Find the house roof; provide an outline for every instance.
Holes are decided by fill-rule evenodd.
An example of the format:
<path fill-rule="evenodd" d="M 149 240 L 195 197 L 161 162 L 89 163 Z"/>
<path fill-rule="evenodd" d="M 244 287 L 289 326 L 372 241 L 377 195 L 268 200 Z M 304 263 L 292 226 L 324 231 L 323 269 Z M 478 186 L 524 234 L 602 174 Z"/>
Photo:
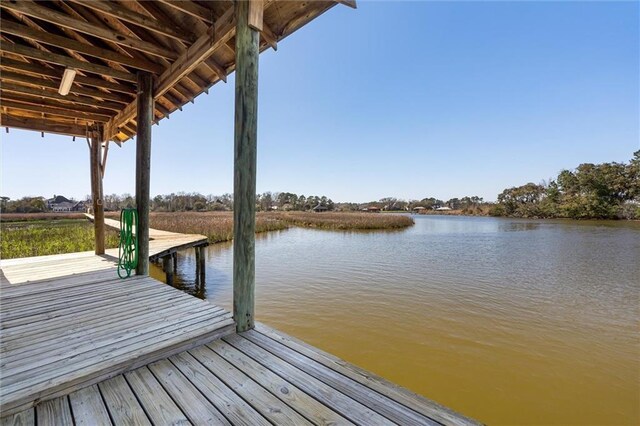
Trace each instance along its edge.
<path fill-rule="evenodd" d="M 46 200 L 49 202 L 53 204 L 61 203 L 66 202 L 72 202 L 72 201 L 63 196 L 59 195 L 58 196 L 54 196 L 53 198 Z"/>
<path fill-rule="evenodd" d="M 220 81 L 226 81 L 227 75 L 235 69 L 235 19 L 233 2 L 229 0 L 203 1 L 176 0 L 134 1 L 59 0 L 55 1 L 1 1 L 2 21 L 0 27 L 1 106 L 0 125 L 31 130 L 84 137 L 101 126 L 105 140 L 124 142 L 136 134 L 136 74 L 140 71 L 154 73 L 155 122 L 165 119 Z M 355 7 L 355 0 L 338 0 L 286 1 L 264 0 L 263 27 L 261 33 L 260 49 L 277 48 L 277 43 L 336 4 L 342 3 Z M 65 68 L 77 69 L 77 75 L 68 95 L 62 96 L 57 91 Z"/>

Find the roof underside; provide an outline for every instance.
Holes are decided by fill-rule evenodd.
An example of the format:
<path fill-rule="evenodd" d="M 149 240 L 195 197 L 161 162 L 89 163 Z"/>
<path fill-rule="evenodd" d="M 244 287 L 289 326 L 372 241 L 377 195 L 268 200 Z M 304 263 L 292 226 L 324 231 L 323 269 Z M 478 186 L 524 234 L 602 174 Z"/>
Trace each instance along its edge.
<path fill-rule="evenodd" d="M 235 67 L 235 22 L 233 1 L 141 0 L 108 1 L 94 0 L 37 1 L 21 0 L 1 0 L 0 31 L 0 117 L 2 126 L 85 137 L 96 124 L 102 124 L 105 139 L 122 143 L 136 134 L 136 107 L 135 103 L 137 72 L 144 71 L 155 74 L 154 90 L 156 122 L 168 116 L 227 76 Z M 355 0 L 264 0 L 264 13 L 260 49 L 277 48 L 277 42 L 320 15 L 338 2 L 355 6 Z M 69 94 L 64 97 L 57 92 L 65 68 L 77 69 L 77 74 Z"/>

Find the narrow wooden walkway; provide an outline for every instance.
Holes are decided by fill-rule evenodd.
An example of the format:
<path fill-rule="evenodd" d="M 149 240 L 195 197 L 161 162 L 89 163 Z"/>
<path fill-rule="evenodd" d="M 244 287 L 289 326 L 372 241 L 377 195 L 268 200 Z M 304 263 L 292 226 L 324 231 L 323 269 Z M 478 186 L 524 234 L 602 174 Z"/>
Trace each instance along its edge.
<path fill-rule="evenodd" d="M 155 261 L 163 257 L 181 250 L 199 246 L 208 245 L 208 241 L 206 236 L 198 234 L 184 234 L 160 230 L 149 228 L 149 235 L 150 239 L 149 246 L 149 257 L 151 261 Z M 117 220 L 105 218 L 105 225 L 116 230 L 120 230 L 120 222 Z M 89 214 L 84 215 L 93 222 L 93 216 Z"/>
<path fill-rule="evenodd" d="M 99 382 L 107 378 L 214 340 L 235 330 L 231 314 L 216 306 L 188 295 L 148 277 L 133 277 L 123 281 L 117 277 L 115 258 L 110 256 L 96 256 L 90 252 L 1 261 L 0 284 L 0 405 L 3 415 L 32 406 L 40 401 L 67 394 L 79 388 Z"/>

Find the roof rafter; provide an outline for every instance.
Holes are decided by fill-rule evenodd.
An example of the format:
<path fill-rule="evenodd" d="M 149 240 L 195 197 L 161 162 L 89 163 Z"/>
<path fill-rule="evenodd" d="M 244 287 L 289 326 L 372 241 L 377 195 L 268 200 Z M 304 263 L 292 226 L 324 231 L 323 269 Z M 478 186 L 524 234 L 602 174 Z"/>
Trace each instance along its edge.
<path fill-rule="evenodd" d="M 89 35 L 119 44 L 153 55 L 169 59 L 175 59 L 178 55 L 174 52 L 160 48 L 155 44 L 132 38 L 114 31 L 110 31 L 69 16 L 40 5 L 30 0 L 23 0 L 18 2 L 10 2 L 6 1 L 0 2 L 0 7 L 18 12 L 50 23 L 82 32 Z"/>
<path fill-rule="evenodd" d="M 38 119 L 23 117 L 17 117 L 5 114 L 0 114 L 0 126 L 4 126 L 9 127 L 58 134 L 85 137 L 87 132 L 86 126 L 62 123 L 45 123 Z"/>
<path fill-rule="evenodd" d="M 100 48 L 71 39 L 42 31 L 40 31 L 2 19 L 0 26 L 0 32 L 11 34 L 36 41 L 53 46 L 71 50 L 97 58 L 115 62 L 135 68 L 155 73 L 161 73 L 164 68 L 156 64 L 148 61 L 132 58 L 107 49 Z"/>
<path fill-rule="evenodd" d="M 64 70 L 60 69 L 43 67 L 29 62 L 24 62 L 2 57 L 0 61 L 0 68 L 13 70 L 46 77 L 52 78 L 57 80 L 61 80 Z M 93 87 L 107 89 L 111 91 L 133 95 L 135 94 L 135 86 L 126 84 L 113 83 L 99 78 L 88 77 L 77 75 L 73 81 L 81 84 L 88 85 Z"/>
<path fill-rule="evenodd" d="M 80 69 L 89 72 L 101 75 L 106 75 L 118 79 L 130 82 L 137 82 L 137 78 L 134 74 L 116 70 L 106 66 L 94 64 L 89 62 L 84 62 L 67 56 L 45 52 L 37 49 L 17 44 L 2 43 L 0 47 L 0 51 L 9 53 L 45 62 L 52 63 L 68 67 Z"/>
<path fill-rule="evenodd" d="M 235 20 L 233 7 L 230 7 L 216 22 L 213 26 L 186 50 L 156 81 L 154 85 L 154 98 L 160 97 L 165 93 L 182 78 L 187 75 L 205 59 L 234 36 L 235 32 Z M 113 135 L 117 134 L 117 129 L 135 116 L 136 112 L 136 100 L 128 105 L 105 126 L 105 138 L 110 139 Z"/>
<path fill-rule="evenodd" d="M 93 106 L 97 104 L 103 108 L 115 111 L 119 111 L 123 108 L 121 103 L 107 101 L 96 101 L 96 99 L 82 96 L 72 95 L 71 94 L 64 96 L 61 95 L 56 92 L 52 92 L 48 90 L 31 87 L 27 86 L 23 86 L 5 82 L 2 86 L 2 90 L 24 94 L 28 94 L 50 99 L 66 101 L 84 105 Z"/>
<path fill-rule="evenodd" d="M 21 103 L 38 106 L 39 105 L 63 109 L 71 111 L 71 110 L 93 114 L 105 117 L 111 117 L 115 115 L 114 111 L 99 108 L 80 105 L 68 102 L 63 102 L 52 100 L 42 98 L 36 95 L 26 94 L 20 94 L 8 92 L 0 90 L 0 99 L 12 101 L 16 101 Z"/>
<path fill-rule="evenodd" d="M 115 93 L 105 92 L 91 88 L 81 87 L 74 84 L 71 88 L 70 92 L 78 95 L 82 95 L 99 99 L 109 100 L 126 104 L 131 101 L 132 95 L 128 96 L 120 93 Z M 2 75 L 3 80 L 9 81 L 18 82 L 38 87 L 41 87 L 57 91 L 59 87 L 59 83 L 47 79 L 37 78 L 18 73 L 5 71 Z"/>
<path fill-rule="evenodd" d="M 170 37 L 180 41 L 190 43 L 194 41 L 196 37 L 194 34 L 188 34 L 170 27 L 160 24 L 157 20 L 150 19 L 146 16 L 132 11 L 121 6 L 115 3 L 99 0 L 70 0 L 81 5 L 109 15 L 118 19 L 128 22 L 157 33 L 163 36 Z"/>
<path fill-rule="evenodd" d="M 72 119 L 77 118 L 91 121 L 102 122 L 106 122 L 111 118 L 108 116 L 100 115 L 77 110 L 75 109 L 59 108 L 41 105 L 43 104 L 36 105 L 18 102 L 10 99 L 6 99 L 4 96 L 0 96 L 0 100 L 2 100 L 2 106 L 11 109 L 26 111 L 37 113 L 43 113 L 49 115 L 55 115 Z"/>

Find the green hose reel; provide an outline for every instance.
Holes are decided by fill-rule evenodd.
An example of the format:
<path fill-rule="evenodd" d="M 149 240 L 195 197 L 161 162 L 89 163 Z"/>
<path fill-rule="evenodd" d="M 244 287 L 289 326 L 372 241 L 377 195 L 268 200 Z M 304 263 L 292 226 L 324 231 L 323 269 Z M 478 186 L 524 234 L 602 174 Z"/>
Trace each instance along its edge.
<path fill-rule="evenodd" d="M 118 276 L 123 279 L 131 276 L 131 272 L 137 267 L 138 261 L 138 241 L 133 229 L 137 230 L 138 222 L 138 215 L 136 209 L 129 208 L 121 210 L 120 221 L 120 241 L 119 245 Z"/>

